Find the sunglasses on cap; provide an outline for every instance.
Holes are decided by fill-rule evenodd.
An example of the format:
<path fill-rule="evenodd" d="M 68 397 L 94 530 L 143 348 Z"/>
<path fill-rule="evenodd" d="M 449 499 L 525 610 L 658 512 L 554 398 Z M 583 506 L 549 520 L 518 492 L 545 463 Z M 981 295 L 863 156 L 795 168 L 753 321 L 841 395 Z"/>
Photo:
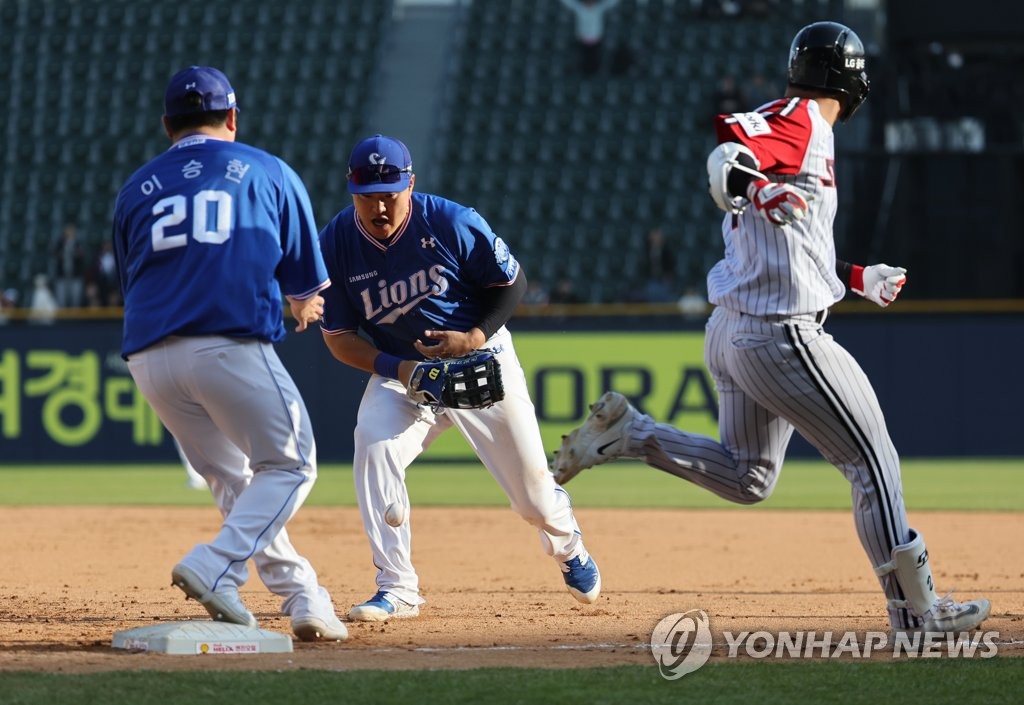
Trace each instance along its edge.
<path fill-rule="evenodd" d="M 396 183 L 400 181 L 402 173 L 412 173 L 411 165 L 401 169 L 397 165 L 389 164 L 370 164 L 355 169 L 349 168 L 346 178 L 354 184 L 360 186 L 378 183 Z"/>

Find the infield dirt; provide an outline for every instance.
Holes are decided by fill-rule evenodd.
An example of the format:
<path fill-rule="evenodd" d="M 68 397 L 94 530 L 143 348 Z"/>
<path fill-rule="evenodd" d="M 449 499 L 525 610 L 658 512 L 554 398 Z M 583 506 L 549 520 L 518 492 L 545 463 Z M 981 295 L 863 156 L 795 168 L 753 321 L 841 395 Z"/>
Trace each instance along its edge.
<path fill-rule="evenodd" d="M 857 540 L 851 515 L 844 512 L 737 510 L 632 510 L 576 508 L 588 548 L 601 566 L 604 588 L 596 605 L 578 605 L 566 591 L 556 564 L 542 553 L 537 533 L 509 509 L 417 508 L 412 511 L 414 556 L 426 602 L 420 618 L 379 624 L 349 623 L 349 641 L 329 644 L 296 643 L 293 654 L 182 656 L 127 652 L 110 648 L 114 631 L 169 621 L 208 618 L 203 608 L 170 586 L 170 567 L 196 543 L 212 537 L 220 524 L 213 506 L 202 508 L 14 508 L 0 509 L 0 534 L 7 536 L 0 572 L 0 671 L 91 672 L 121 670 L 175 670 L 406 669 L 500 667 L 586 667 L 625 664 L 654 664 L 649 643 L 653 627 L 666 615 L 700 608 L 710 616 L 712 631 L 887 631 L 883 597 Z M 962 600 L 988 596 L 994 609 L 983 630 L 999 632 L 999 656 L 1024 656 L 1024 513 L 911 513 L 911 524 L 926 537 L 938 589 Z M 341 616 L 375 592 L 375 573 L 356 508 L 305 507 L 288 527 L 294 543 L 317 569 Z M 280 600 L 266 590 L 253 572 L 241 595 L 265 629 L 289 633 L 289 620 L 279 614 Z M 725 649 L 716 647 L 712 658 L 724 658 Z"/>

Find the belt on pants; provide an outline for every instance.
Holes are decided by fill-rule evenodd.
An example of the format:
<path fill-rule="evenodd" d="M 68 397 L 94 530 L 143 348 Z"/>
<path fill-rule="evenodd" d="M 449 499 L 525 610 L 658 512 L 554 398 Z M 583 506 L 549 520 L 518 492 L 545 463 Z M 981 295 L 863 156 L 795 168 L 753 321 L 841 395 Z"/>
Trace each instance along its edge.
<path fill-rule="evenodd" d="M 780 321 L 789 320 L 797 318 L 809 317 L 813 317 L 814 322 L 820 325 L 826 320 L 828 313 L 828 309 L 824 309 L 817 312 L 802 314 L 778 314 L 758 316 L 768 321 Z M 750 314 L 745 314 L 741 313 L 741 315 L 752 315 Z"/>

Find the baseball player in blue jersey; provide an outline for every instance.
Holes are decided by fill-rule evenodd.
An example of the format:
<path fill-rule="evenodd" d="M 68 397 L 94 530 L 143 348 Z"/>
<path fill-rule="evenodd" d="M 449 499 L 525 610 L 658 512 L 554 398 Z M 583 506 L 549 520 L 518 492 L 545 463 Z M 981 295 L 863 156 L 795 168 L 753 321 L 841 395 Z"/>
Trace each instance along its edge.
<path fill-rule="evenodd" d="M 423 601 L 412 562 L 406 468 L 445 430 L 456 427 L 509 497 L 512 508 L 539 531 L 543 547 L 557 563 L 570 593 L 582 603 L 593 603 L 601 588 L 599 569 L 586 550 L 566 492 L 555 484 L 549 472 L 535 412 L 506 324 L 526 288 L 526 277 L 506 244 L 475 210 L 434 195 L 415 193 L 410 151 L 398 139 L 377 135 L 357 143 L 349 158 L 348 185 L 354 204 L 340 211 L 320 234 L 321 247 L 333 285 L 325 293 L 323 337 L 332 354 L 344 364 L 372 373 L 360 404 L 355 431 L 354 476 L 356 495 L 378 572 L 376 595 L 350 611 L 352 621 L 374 621 L 417 616 Z M 459 356 L 484 347 L 494 350 L 504 378 L 505 398 L 487 409 L 438 409 L 410 398 L 407 390 L 414 369 L 425 359 Z"/>
<path fill-rule="evenodd" d="M 285 336 L 282 312 L 282 291 L 301 332 L 323 314 L 321 291 L 330 284 L 316 239 L 317 232 L 307 192 L 296 173 L 277 157 L 235 141 L 238 121 L 236 98 L 226 76 L 215 68 L 192 66 L 174 74 L 166 90 L 163 123 L 173 145 L 133 174 L 119 192 L 115 206 L 113 236 L 125 308 L 122 352 L 135 382 L 197 472 L 206 480 L 224 521 L 213 541 L 195 546 L 172 570 L 172 583 L 205 607 L 213 619 L 256 627 L 257 621 L 244 605 L 237 590 L 248 579 L 247 560 L 252 559 L 265 586 L 283 598 L 282 613 L 290 616 L 293 633 L 301 640 L 343 640 L 348 636 L 313 568 L 293 547 L 284 527 L 313 488 L 317 467 L 311 422 L 299 392 L 272 347 Z"/>
<path fill-rule="evenodd" d="M 583 469 L 620 457 L 634 457 L 736 503 L 753 504 L 769 497 L 778 481 L 788 443 L 796 429 L 851 482 L 856 530 L 886 597 L 890 625 L 896 631 L 958 632 L 976 629 L 991 612 L 989 599 L 961 602 L 936 594 L 924 538 L 908 525 L 901 484 L 900 463 L 872 385 L 852 356 L 822 329 L 829 308 L 851 290 L 883 307 L 894 301 L 905 281 L 905 270 L 882 264 L 860 267 L 837 261 L 832 226 L 838 200 L 834 168 L 833 126 L 852 117 L 869 91 L 864 44 L 850 28 L 837 23 L 819 21 L 800 30 L 791 44 L 787 95 L 749 112 L 720 115 L 715 122 L 720 144 L 707 159 L 710 195 L 723 212 L 724 257 L 708 274 L 709 301 L 716 306 L 707 325 L 704 357 L 720 395 L 719 441 L 653 421 L 617 392 L 608 392 L 595 403 L 585 425 L 566 436 L 554 459 L 557 482 L 566 483 Z"/>

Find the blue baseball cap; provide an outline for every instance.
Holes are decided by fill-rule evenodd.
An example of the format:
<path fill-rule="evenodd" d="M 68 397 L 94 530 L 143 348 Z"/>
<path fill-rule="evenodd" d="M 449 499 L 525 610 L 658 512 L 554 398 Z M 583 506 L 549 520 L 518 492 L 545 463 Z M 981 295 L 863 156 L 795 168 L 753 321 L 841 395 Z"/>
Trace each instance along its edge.
<path fill-rule="evenodd" d="M 349 191 L 354 194 L 377 193 L 391 193 L 403 191 L 409 187 L 412 170 L 412 160 L 408 148 L 397 139 L 378 134 L 360 141 L 354 148 L 349 157 L 347 180 Z"/>
<path fill-rule="evenodd" d="M 216 68 L 201 66 L 191 66 L 176 73 L 170 80 L 165 95 L 165 116 L 169 117 L 237 108 L 235 93 L 225 74 Z M 189 97 L 193 94 L 198 94 L 202 99 L 201 104 Z"/>

